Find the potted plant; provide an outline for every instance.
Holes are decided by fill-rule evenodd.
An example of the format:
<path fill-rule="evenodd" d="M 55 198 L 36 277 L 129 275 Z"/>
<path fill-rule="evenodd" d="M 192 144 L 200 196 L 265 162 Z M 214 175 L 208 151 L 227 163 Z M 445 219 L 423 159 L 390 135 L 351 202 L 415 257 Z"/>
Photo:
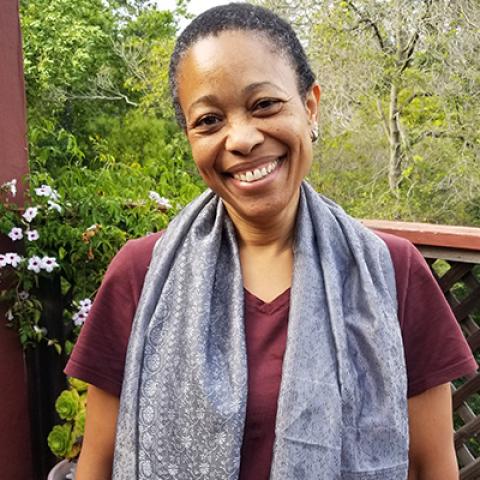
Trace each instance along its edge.
<path fill-rule="evenodd" d="M 75 475 L 76 461 L 80 453 L 84 430 L 85 422 L 85 415 L 87 384 L 77 379 L 68 378 L 69 388 L 61 392 L 56 401 L 55 408 L 58 415 L 64 422 L 59 425 L 55 425 L 48 436 L 48 445 L 55 456 L 63 460 L 51 470 L 47 480 L 58 480 L 73 479 Z"/>

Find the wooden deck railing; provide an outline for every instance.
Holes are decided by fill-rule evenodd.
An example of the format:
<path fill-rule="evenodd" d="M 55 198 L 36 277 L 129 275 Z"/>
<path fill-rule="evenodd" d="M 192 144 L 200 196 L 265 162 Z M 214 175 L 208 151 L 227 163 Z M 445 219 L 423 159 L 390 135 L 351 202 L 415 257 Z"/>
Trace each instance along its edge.
<path fill-rule="evenodd" d="M 397 235 L 409 239 L 421 252 L 429 264 L 457 319 L 478 363 L 480 359 L 480 228 L 456 227 L 417 223 L 366 220 L 362 222 L 370 228 Z M 452 399 L 455 423 L 455 446 L 460 469 L 460 480 L 480 480 L 480 372 L 469 378 L 465 378 L 452 384 Z"/>

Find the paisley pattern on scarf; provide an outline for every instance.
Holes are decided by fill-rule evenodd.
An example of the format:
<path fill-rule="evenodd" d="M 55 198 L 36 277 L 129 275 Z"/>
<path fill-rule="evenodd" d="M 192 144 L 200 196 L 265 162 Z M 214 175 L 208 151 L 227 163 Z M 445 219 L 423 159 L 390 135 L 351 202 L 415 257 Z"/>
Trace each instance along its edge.
<path fill-rule="evenodd" d="M 343 212 L 337 205 L 319 195 L 304 181 L 301 191 L 294 249 L 294 267 L 287 341 L 278 406 L 271 480 L 406 480 L 408 467 L 408 432 L 405 365 L 397 311 L 394 272 L 388 248 L 381 240 Z M 172 222 L 155 247 L 134 321 L 128 351 L 117 428 L 113 479 L 238 480 L 247 395 L 247 365 L 243 316 L 244 310 L 243 286 L 235 230 L 219 198 L 209 190 L 183 210 Z"/>

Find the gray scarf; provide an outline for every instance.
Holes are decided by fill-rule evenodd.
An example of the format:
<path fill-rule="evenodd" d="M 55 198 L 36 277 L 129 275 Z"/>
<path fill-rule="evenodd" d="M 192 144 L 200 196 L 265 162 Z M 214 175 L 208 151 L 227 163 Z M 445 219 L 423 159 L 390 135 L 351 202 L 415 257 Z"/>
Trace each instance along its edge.
<path fill-rule="evenodd" d="M 406 480 L 408 466 L 408 434 L 405 363 L 397 313 L 395 278 L 391 259 L 386 245 L 332 202 L 320 196 L 305 181 L 301 188 L 294 249 L 294 266 L 287 343 L 284 359 L 276 425 L 271 480 Z M 128 350 L 117 430 L 113 479 L 238 480 L 247 396 L 247 365 L 244 326 L 244 296 L 238 248 L 234 228 L 221 201 L 208 190 L 183 210 L 172 222 L 155 247 L 134 322 Z"/>

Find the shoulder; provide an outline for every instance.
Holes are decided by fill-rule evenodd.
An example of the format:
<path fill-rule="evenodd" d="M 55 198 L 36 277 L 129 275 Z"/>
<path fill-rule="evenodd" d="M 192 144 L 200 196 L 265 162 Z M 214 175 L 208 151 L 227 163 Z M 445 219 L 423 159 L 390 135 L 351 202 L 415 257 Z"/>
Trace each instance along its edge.
<path fill-rule="evenodd" d="M 381 239 L 382 239 L 388 248 L 394 264 L 396 264 L 407 259 L 411 259 L 420 255 L 418 251 L 412 243 L 408 240 L 398 236 L 376 230 L 371 230 Z"/>
<path fill-rule="evenodd" d="M 163 230 L 137 239 L 129 240 L 118 252 L 112 260 L 105 275 L 104 282 L 108 282 L 115 278 L 123 283 L 126 281 L 133 282 L 134 286 L 143 285 L 143 281 L 149 266 L 151 259 L 153 250 L 156 243 L 163 233 Z"/>
<path fill-rule="evenodd" d="M 393 235 L 374 231 L 388 247 L 391 256 L 396 278 L 399 323 L 401 327 L 408 378 L 408 396 L 412 397 L 422 392 L 476 370 L 476 364 L 453 313 L 442 291 L 429 266 L 417 248 L 409 241 Z"/>
<path fill-rule="evenodd" d="M 67 374 L 81 379 L 113 394 L 119 396 L 121 389 L 126 352 L 132 324 L 136 309 L 142 290 L 145 277 L 151 258 L 153 249 L 162 232 L 137 239 L 128 241 L 119 251 L 110 263 L 84 326 L 65 370 Z"/>
<path fill-rule="evenodd" d="M 419 282 L 437 285 L 429 266 L 424 258 L 417 248 L 408 240 L 394 235 L 373 230 L 373 232 L 381 239 L 382 239 L 388 248 L 394 269 L 400 310 L 402 306 L 401 304 L 406 298 L 408 291 L 411 290 L 415 283 Z"/>

